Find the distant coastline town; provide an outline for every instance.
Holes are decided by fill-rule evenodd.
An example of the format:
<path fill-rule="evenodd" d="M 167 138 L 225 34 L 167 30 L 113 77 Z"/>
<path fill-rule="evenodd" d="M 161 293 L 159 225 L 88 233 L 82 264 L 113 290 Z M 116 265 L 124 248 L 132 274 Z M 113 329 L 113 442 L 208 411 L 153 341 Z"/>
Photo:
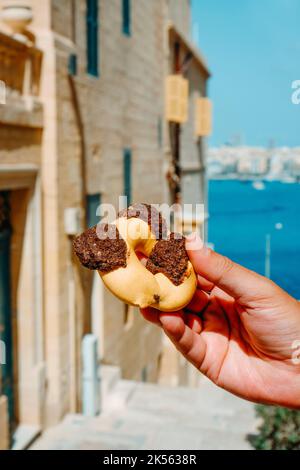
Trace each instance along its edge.
<path fill-rule="evenodd" d="M 283 147 L 279 148 L 245 147 L 238 147 L 224 146 L 217 148 L 211 148 L 208 153 L 207 170 L 209 179 L 227 179 L 283 181 L 289 183 L 300 182 L 300 147 L 294 148 Z"/>

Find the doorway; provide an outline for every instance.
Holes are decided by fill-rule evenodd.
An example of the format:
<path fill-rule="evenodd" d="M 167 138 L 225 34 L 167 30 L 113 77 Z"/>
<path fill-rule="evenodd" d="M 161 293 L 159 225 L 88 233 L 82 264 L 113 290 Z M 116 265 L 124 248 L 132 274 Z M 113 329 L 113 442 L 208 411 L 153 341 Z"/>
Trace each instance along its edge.
<path fill-rule="evenodd" d="M 0 394 L 7 396 L 10 431 L 12 433 L 16 426 L 14 383 L 13 354 L 12 314 L 11 301 L 11 270 L 10 261 L 11 235 L 10 210 L 10 204 L 9 202 L 10 194 L 7 190 L 0 192 L 0 340 L 3 342 L 5 350 L 5 360 L 1 367 Z"/>

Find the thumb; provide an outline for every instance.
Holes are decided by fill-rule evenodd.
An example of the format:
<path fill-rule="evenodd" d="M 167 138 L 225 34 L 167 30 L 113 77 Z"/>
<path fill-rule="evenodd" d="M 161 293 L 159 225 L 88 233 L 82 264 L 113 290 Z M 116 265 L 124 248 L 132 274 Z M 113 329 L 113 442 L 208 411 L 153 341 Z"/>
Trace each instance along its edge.
<path fill-rule="evenodd" d="M 247 300 L 270 293 L 270 287 L 272 283 L 264 277 L 237 264 L 228 258 L 206 247 L 197 233 L 194 233 L 186 238 L 186 249 L 191 262 L 197 274 L 202 276 L 209 281 L 237 300 Z"/>

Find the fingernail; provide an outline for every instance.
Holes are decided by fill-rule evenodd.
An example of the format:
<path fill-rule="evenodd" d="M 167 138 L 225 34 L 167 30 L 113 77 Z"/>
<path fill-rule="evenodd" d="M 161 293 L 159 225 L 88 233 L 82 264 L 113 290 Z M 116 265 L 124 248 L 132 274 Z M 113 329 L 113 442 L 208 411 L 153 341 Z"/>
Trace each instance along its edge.
<path fill-rule="evenodd" d="M 191 241 L 195 240 L 197 238 L 198 234 L 197 232 L 194 232 L 190 233 L 190 234 L 186 236 L 186 240 Z"/>
<path fill-rule="evenodd" d="M 201 250 L 202 249 L 204 244 L 200 236 L 197 232 L 193 232 L 188 236 L 186 238 L 186 249 L 189 251 Z"/>

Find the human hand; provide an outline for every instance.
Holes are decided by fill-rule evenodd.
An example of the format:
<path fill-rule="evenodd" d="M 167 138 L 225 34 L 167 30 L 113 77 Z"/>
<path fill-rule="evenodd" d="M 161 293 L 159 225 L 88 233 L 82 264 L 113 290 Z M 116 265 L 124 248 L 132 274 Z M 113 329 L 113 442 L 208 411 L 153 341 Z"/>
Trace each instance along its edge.
<path fill-rule="evenodd" d="M 199 237 L 194 234 L 186 242 L 187 251 L 198 277 L 198 288 L 193 299 L 183 312 L 163 313 L 153 309 L 145 309 L 141 311 L 144 318 L 160 326 L 176 347 L 191 363 L 217 385 L 245 399 L 260 403 L 273 404 L 300 409 L 300 363 L 299 359 L 300 325 L 300 304 L 279 287 L 271 281 L 237 264 L 205 247 Z"/>

